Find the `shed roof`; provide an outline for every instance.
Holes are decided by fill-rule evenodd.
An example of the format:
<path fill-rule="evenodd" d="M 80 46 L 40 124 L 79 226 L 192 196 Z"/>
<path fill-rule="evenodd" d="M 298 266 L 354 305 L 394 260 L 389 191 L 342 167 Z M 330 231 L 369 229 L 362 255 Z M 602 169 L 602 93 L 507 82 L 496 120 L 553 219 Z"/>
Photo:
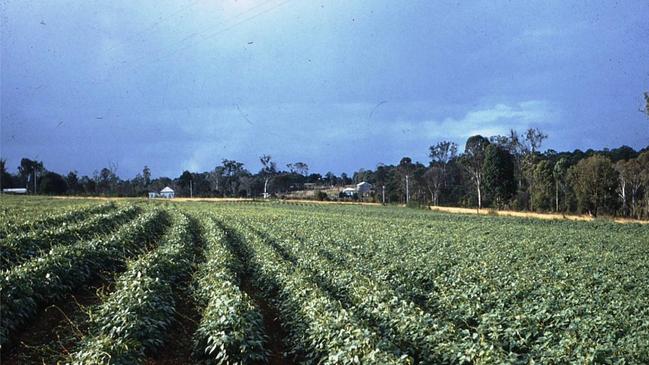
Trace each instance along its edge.
<path fill-rule="evenodd" d="M 174 191 L 174 190 L 167 186 L 168 187 L 166 187 L 160 191 L 162 192 L 160 193 L 173 193 Z"/>

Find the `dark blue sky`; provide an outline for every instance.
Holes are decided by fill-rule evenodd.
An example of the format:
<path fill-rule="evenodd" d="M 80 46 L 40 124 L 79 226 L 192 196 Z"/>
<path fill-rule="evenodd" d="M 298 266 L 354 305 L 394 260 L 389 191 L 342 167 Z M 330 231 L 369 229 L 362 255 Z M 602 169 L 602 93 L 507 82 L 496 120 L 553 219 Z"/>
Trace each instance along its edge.
<path fill-rule="evenodd" d="M 428 146 L 445 138 L 462 144 L 470 134 L 504 134 L 511 128 L 539 127 L 551 136 L 544 147 L 562 150 L 613 147 L 626 144 L 639 149 L 649 143 L 649 121 L 640 111 L 643 91 L 649 90 L 649 1 L 625 1 L 352 1 L 244 0 L 124 1 L 6 1 L 2 2 L 1 117 L 1 153 L 13 171 L 22 156 L 43 160 L 47 168 L 60 172 L 76 169 L 83 175 L 116 162 L 121 177 L 133 177 L 147 163 L 155 175 L 178 176 L 183 169 L 205 172 L 225 158 L 241 160 L 253 171 L 259 170 L 258 155 L 270 153 L 281 166 L 294 161 L 306 161 L 314 172 L 350 172 L 361 167 L 373 169 L 377 162 L 396 163 L 405 155 L 426 162 Z"/>

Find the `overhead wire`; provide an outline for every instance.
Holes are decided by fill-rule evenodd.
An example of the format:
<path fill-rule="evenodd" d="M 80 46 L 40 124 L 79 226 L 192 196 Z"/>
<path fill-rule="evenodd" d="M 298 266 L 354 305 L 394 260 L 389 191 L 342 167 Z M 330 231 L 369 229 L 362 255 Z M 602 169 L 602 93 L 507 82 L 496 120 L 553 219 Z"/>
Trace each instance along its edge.
<path fill-rule="evenodd" d="M 108 71 L 106 77 L 99 82 L 104 82 L 108 80 L 111 74 L 115 72 L 119 67 L 123 67 L 123 71 L 130 70 L 136 72 L 140 68 L 146 65 L 164 60 L 178 53 L 194 46 L 199 43 L 192 43 L 186 44 L 202 34 L 207 34 L 202 37 L 201 41 L 205 41 L 214 38 L 254 19 L 276 10 L 293 0 L 286 0 L 280 1 L 267 8 L 263 7 L 275 2 L 272 0 L 267 0 L 244 11 L 222 22 L 215 26 L 211 26 L 200 31 L 192 33 L 170 46 L 162 48 L 162 51 L 168 50 L 169 51 L 157 57 L 152 60 L 148 60 L 151 55 L 145 55 L 128 64 L 128 68 L 123 66 L 128 62 L 124 61 L 115 65 Z M 210 31 L 218 27 L 223 27 L 211 33 Z M 264 8 L 261 11 L 251 14 L 260 8 Z M 243 17 L 243 19 L 236 21 L 235 20 Z"/>

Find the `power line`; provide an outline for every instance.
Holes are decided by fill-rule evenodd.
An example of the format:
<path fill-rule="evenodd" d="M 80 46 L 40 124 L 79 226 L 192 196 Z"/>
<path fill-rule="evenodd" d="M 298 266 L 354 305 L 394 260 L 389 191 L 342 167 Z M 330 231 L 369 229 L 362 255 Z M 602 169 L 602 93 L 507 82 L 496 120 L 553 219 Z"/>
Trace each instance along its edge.
<path fill-rule="evenodd" d="M 284 0 L 268 8 L 247 17 L 245 16 L 273 2 L 273 0 L 268 0 L 244 11 L 227 20 L 220 23 L 216 26 L 211 26 L 199 32 L 192 33 L 175 43 L 171 46 L 163 48 L 162 51 L 166 49 L 170 49 L 170 51 L 148 62 L 138 64 L 138 62 L 147 60 L 149 55 L 140 57 L 130 64 L 131 69 L 134 73 L 139 68 L 145 65 L 161 61 L 170 57 L 181 51 L 190 48 L 198 43 L 184 44 L 200 35 L 208 33 L 202 40 L 203 41 L 213 38 L 233 29 L 238 26 L 275 10 L 289 3 L 292 0 Z M 126 63 L 126 61 L 122 61 L 121 63 L 114 65 L 108 73 L 113 73 L 117 68 Z M 212 33 L 208 32 L 213 29 L 220 26 L 226 26 Z M 226 25 L 241 17 L 245 17 L 239 21 L 237 21 L 230 25 Z M 111 77 L 107 75 L 104 79 L 98 82 L 104 82 Z"/>
<path fill-rule="evenodd" d="M 151 23 L 150 25 L 136 33 L 135 33 L 123 40 L 123 42 L 128 42 L 136 38 L 138 38 L 144 34 L 155 28 L 161 24 L 179 15 L 197 5 L 201 0 L 196 0 L 186 6 L 184 6 L 176 11 L 158 20 Z M 116 46 L 108 49 L 107 52 L 114 51 L 117 47 Z"/>

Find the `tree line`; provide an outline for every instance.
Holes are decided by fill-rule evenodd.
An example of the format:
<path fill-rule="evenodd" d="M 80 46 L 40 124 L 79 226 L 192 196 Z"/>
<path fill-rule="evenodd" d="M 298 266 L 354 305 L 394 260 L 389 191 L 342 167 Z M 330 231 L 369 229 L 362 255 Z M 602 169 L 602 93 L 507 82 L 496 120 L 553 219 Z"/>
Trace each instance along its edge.
<path fill-rule="evenodd" d="M 378 164 L 375 169 L 360 169 L 352 174 L 310 173 L 308 164 L 303 162 L 288 163 L 281 169 L 269 154 L 259 157 L 261 168 L 255 173 L 249 171 L 241 161 L 225 159 L 211 171 L 201 172 L 184 171 L 177 178 L 163 177 L 153 178 L 151 170 L 146 166 L 133 179 L 121 179 L 117 173 L 118 167 L 115 163 L 94 172 L 92 176 L 79 176 L 75 170 L 64 176 L 46 169 L 41 161 L 23 158 L 14 175 L 7 170 L 5 160 L 0 160 L 0 186 L 5 187 L 26 187 L 30 193 L 52 194 L 120 196 L 146 196 L 147 192 L 160 190 L 166 186 L 172 187 L 178 196 L 213 197 L 284 197 L 292 192 L 307 188 L 321 190 L 315 196 L 321 199 L 351 199 L 347 196 L 324 193 L 363 181 L 373 184 L 373 191 L 362 199 L 377 202 L 417 205 L 439 205 L 549 212 L 601 214 L 642 218 L 649 218 L 649 146 L 637 151 L 627 146 L 611 149 L 564 152 L 540 149 L 548 136 L 538 129 L 531 128 L 522 133 L 512 130 L 506 135 L 486 136 L 476 135 L 468 138 L 462 152 L 455 142 L 441 141 L 429 147 L 429 161 L 425 164 L 404 156 L 397 165 Z"/>

